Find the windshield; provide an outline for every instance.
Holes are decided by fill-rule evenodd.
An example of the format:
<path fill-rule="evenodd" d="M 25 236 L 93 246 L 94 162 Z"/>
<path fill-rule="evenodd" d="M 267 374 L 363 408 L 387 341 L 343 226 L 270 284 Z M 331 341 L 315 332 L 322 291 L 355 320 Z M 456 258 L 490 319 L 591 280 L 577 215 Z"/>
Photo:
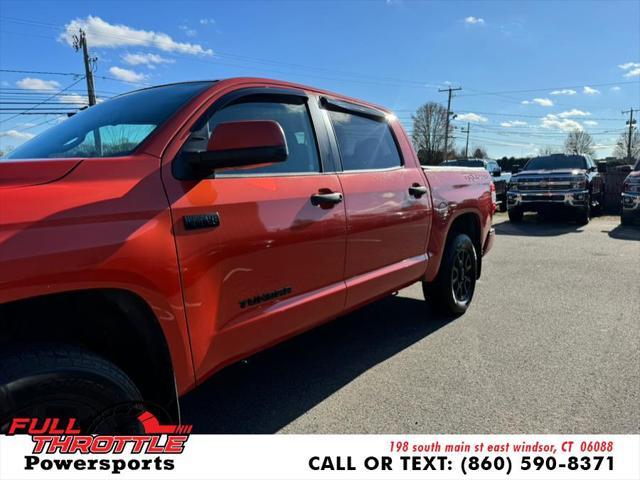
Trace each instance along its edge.
<path fill-rule="evenodd" d="M 189 100 L 212 85 L 212 82 L 195 82 L 162 86 L 138 91 L 116 97 L 82 111 L 36 137 L 15 150 L 6 158 L 13 159 L 88 157 L 110 157 L 130 154 L 139 145 L 159 126 Z"/>
<path fill-rule="evenodd" d="M 524 170 L 540 170 L 563 169 L 586 169 L 587 165 L 585 157 L 578 155 L 549 155 L 551 156 L 538 157 L 531 159 L 524 168 Z"/>

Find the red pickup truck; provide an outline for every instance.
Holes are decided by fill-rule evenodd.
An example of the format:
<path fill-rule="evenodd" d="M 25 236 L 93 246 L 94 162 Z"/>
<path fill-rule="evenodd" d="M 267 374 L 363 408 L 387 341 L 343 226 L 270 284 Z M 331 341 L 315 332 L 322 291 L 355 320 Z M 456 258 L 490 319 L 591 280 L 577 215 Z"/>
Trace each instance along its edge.
<path fill-rule="evenodd" d="M 418 281 L 423 283 L 427 299 L 442 310 L 458 316 L 470 305 L 484 256 L 495 238 L 491 224 L 495 203 L 490 175 L 481 169 L 422 168 L 399 121 L 388 111 L 375 105 L 309 87 L 272 80 L 247 78 L 172 84 L 134 91 L 86 109 L 29 141 L 0 162 L 0 423 L 16 416 L 69 415 L 82 422 L 111 405 L 142 400 L 178 422 L 178 398 L 227 365 Z"/>

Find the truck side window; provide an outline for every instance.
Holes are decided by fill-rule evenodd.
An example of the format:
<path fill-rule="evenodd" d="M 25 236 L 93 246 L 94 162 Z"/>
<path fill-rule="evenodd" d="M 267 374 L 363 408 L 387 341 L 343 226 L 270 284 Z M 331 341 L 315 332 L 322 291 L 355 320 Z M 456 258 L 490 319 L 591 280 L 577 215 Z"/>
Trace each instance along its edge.
<path fill-rule="evenodd" d="M 190 138 L 184 146 L 182 151 L 200 151 L 205 150 L 210 136 L 218 124 L 223 122 L 249 120 L 274 120 L 280 124 L 286 137 L 289 155 L 286 161 L 262 167 L 236 170 L 228 169 L 219 172 L 216 176 L 235 175 L 295 173 L 311 173 L 320 171 L 319 155 L 314 132 L 306 104 L 290 104 L 271 102 L 261 102 L 257 101 L 232 104 L 215 112 L 201 130 L 192 133 Z"/>
<path fill-rule="evenodd" d="M 401 166 L 402 162 L 399 152 L 387 122 L 349 113 L 330 111 L 329 113 L 337 138 L 342 164 L 344 170 L 362 170 L 392 168 Z"/>

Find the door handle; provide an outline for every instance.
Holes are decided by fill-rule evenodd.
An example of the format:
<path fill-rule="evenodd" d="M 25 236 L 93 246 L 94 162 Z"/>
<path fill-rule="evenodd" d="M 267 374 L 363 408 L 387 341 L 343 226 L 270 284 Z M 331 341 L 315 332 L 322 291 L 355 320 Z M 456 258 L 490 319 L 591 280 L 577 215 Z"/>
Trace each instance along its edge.
<path fill-rule="evenodd" d="M 341 193 L 333 192 L 335 193 L 320 193 L 311 195 L 311 201 L 312 205 L 317 206 L 331 206 L 342 202 L 343 198 Z"/>
<path fill-rule="evenodd" d="M 409 188 L 409 193 L 410 195 L 416 197 L 414 198 L 419 198 L 428 192 L 428 191 L 427 187 L 419 185 L 420 184 L 415 184 L 410 187 Z"/>

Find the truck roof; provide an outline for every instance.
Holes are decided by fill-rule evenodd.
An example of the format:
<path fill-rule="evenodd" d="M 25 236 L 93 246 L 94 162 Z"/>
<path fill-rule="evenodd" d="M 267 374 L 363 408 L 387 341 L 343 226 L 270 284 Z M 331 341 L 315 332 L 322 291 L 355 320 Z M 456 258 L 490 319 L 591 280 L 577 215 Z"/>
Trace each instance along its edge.
<path fill-rule="evenodd" d="M 164 87 L 171 85 L 195 83 L 211 83 L 211 88 L 216 88 L 229 85 L 240 86 L 244 84 L 253 84 L 257 83 L 301 90 L 312 92 L 319 95 L 325 95 L 330 97 L 376 109 L 387 114 L 392 114 L 392 111 L 385 107 L 363 100 L 351 97 L 334 92 L 306 85 L 274 79 L 255 77 L 232 77 L 224 79 L 183 81 L 150 86 L 134 90 L 121 94 L 122 95 L 155 88 Z"/>

